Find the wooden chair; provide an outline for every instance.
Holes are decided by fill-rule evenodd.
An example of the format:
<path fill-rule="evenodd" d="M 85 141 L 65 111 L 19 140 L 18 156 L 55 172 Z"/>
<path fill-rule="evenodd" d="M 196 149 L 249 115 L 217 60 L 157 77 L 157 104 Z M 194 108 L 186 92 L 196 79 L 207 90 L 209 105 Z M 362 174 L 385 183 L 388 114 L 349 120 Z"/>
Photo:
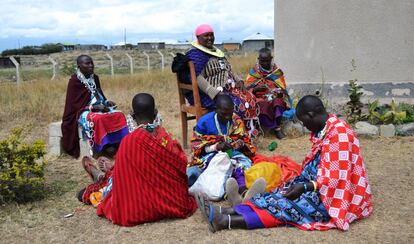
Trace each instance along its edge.
<path fill-rule="evenodd" d="M 187 144 L 188 134 L 188 120 L 192 120 L 196 119 L 196 121 L 209 111 L 203 107 L 202 109 L 200 98 L 199 90 L 196 76 L 193 61 L 188 62 L 190 72 L 191 80 L 191 84 L 186 84 L 180 81 L 177 73 L 177 81 L 178 87 L 180 108 L 181 114 L 182 136 L 182 143 L 184 148 L 188 148 L 188 142 Z M 183 91 L 188 90 L 192 91 L 194 99 L 194 105 L 191 105 L 186 102 Z M 186 114 L 192 114 L 189 116 Z"/>

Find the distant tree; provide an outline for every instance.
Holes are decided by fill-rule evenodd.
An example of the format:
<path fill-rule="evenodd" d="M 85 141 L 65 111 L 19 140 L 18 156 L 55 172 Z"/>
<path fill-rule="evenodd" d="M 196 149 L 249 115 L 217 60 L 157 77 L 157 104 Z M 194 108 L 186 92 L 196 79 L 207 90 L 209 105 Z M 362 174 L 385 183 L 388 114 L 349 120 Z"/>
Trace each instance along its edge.
<path fill-rule="evenodd" d="M 3 51 L 1 55 L 3 56 L 20 55 L 37 55 L 54 53 L 63 51 L 62 50 L 62 46 L 56 44 L 52 44 L 48 43 L 50 44 L 44 44 L 40 46 L 25 46 L 20 49 L 7 49 Z"/>

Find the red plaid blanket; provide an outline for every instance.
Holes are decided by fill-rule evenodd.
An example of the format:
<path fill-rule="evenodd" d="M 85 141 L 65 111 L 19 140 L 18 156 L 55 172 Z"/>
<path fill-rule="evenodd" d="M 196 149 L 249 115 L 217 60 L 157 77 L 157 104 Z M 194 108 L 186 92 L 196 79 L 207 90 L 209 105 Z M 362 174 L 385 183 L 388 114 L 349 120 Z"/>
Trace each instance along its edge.
<path fill-rule="evenodd" d="M 371 200 L 371 189 L 368 180 L 367 171 L 360 153 L 359 141 L 356 137 L 351 127 L 345 122 L 332 115 L 327 121 L 325 138 L 319 139 L 311 134 L 311 140 L 313 144 L 312 151 L 304 160 L 302 166 L 303 167 L 313 159 L 319 150 L 321 159 L 318 170 L 317 179 L 318 188 L 321 195 L 322 201 L 331 218 L 328 223 L 314 223 L 310 225 L 304 225 L 303 227 L 310 230 L 314 229 L 323 230 L 333 228 L 337 228 L 343 230 L 348 230 L 351 222 L 367 217 L 372 213 L 373 207 Z"/>

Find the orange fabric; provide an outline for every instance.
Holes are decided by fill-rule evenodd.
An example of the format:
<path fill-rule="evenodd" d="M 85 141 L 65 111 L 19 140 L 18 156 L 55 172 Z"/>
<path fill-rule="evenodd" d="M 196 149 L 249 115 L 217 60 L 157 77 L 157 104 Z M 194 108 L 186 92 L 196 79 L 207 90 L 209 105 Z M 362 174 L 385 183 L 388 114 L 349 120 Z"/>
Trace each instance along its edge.
<path fill-rule="evenodd" d="M 287 157 L 279 155 L 275 155 L 268 157 L 258 153 L 256 153 L 252 158 L 252 160 L 253 164 L 257 164 L 261 162 L 271 162 L 276 164 L 280 167 L 282 171 L 282 175 L 280 185 L 299 175 L 300 174 L 302 169 L 301 166 L 291 159 Z"/>

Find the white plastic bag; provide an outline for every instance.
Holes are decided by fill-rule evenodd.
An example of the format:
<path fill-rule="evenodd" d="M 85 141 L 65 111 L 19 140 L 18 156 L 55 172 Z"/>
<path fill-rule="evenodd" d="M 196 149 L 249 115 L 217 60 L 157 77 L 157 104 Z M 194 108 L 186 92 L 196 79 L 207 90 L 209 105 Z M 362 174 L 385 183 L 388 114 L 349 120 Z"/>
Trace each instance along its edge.
<path fill-rule="evenodd" d="M 194 184 L 190 187 L 189 192 L 194 195 L 197 194 L 202 193 L 208 196 L 209 199 L 216 201 L 221 200 L 224 195 L 225 191 L 225 186 L 226 180 L 230 177 L 232 169 L 231 161 L 227 153 L 223 152 L 218 152 L 211 160 L 207 168 L 199 177 Z"/>

